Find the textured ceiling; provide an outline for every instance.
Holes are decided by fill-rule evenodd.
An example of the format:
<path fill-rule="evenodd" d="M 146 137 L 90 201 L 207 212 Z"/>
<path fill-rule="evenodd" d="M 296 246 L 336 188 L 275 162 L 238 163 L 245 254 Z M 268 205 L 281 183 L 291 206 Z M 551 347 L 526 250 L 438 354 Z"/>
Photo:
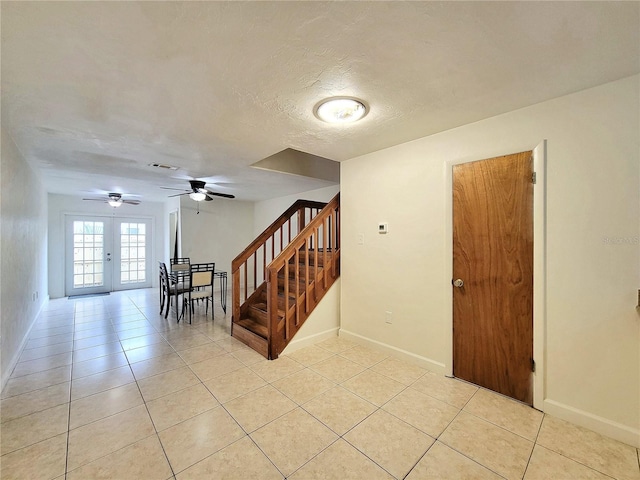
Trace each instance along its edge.
<path fill-rule="evenodd" d="M 340 161 L 640 72 L 640 2 L 93 2 L 1 2 L 2 126 L 9 132 L 28 161 L 42 171 L 48 192 L 85 195 L 89 192 L 118 191 L 141 195 L 143 200 L 163 200 L 169 192 L 158 187 L 185 187 L 189 178 L 205 179 L 210 189 L 235 194 L 239 199 L 256 200 L 327 186 L 326 181 L 253 169 L 248 166 L 287 147 Z M 361 97 L 372 107 L 370 113 L 358 124 L 339 126 L 321 123 L 312 113 L 316 102 L 334 94 Z M 153 162 L 177 166 L 180 170 L 170 171 L 148 167 Z"/>

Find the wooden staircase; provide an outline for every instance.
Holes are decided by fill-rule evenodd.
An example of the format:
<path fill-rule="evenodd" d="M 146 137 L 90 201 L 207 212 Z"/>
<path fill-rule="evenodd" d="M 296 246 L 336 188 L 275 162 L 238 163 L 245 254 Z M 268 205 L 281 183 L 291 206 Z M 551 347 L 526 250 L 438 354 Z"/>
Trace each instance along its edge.
<path fill-rule="evenodd" d="M 339 238 L 339 193 L 327 204 L 302 200 L 298 200 L 244 250 L 232 263 L 232 285 L 233 305 L 232 336 L 245 343 L 268 359 L 276 359 L 339 276 L 340 243 Z"/>

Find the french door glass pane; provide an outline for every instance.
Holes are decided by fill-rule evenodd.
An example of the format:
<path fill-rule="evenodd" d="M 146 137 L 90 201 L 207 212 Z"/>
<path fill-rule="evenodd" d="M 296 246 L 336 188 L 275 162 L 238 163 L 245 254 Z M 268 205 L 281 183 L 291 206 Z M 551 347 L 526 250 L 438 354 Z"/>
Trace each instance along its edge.
<path fill-rule="evenodd" d="M 102 274 L 95 274 L 103 271 L 103 241 L 104 227 L 103 222 L 87 221 L 73 221 L 74 242 L 73 257 L 73 283 L 74 288 L 82 288 L 102 286 L 103 284 Z"/>
<path fill-rule="evenodd" d="M 123 284 L 142 283 L 146 281 L 146 265 L 144 251 L 146 244 L 146 225 L 143 223 L 136 223 L 122 222 L 120 228 L 120 233 L 121 283 Z"/>

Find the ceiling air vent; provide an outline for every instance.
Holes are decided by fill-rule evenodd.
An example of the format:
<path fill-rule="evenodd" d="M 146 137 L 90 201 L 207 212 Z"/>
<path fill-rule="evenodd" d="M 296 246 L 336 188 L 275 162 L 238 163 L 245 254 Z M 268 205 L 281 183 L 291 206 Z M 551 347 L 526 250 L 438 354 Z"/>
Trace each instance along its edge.
<path fill-rule="evenodd" d="M 174 170 L 178 170 L 178 167 L 173 166 L 165 164 L 154 163 L 150 163 L 149 166 L 163 169 Z"/>

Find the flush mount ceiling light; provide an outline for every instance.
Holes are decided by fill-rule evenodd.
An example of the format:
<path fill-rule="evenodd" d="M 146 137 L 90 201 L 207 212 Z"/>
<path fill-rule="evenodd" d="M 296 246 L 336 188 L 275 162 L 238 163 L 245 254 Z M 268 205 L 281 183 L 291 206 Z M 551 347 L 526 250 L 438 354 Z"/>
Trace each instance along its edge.
<path fill-rule="evenodd" d="M 193 200 L 197 202 L 199 202 L 205 200 L 206 196 L 204 193 L 200 192 L 191 192 L 190 194 L 189 192 L 189 197 Z"/>
<path fill-rule="evenodd" d="M 368 113 L 368 109 L 364 102 L 358 99 L 350 97 L 333 97 L 321 101 L 314 109 L 314 113 L 319 119 L 329 123 L 350 123 L 362 119 Z"/>

